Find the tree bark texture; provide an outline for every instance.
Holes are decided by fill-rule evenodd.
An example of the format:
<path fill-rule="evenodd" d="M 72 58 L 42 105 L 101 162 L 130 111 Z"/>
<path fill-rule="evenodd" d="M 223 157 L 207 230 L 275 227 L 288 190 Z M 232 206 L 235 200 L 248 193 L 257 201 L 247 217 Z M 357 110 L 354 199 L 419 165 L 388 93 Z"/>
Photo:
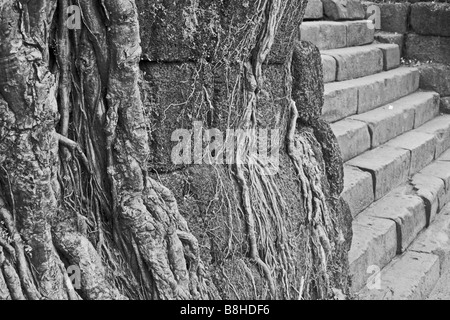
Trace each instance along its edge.
<path fill-rule="evenodd" d="M 348 207 L 340 197 L 343 186 L 342 156 L 329 124 L 319 118 L 323 102 L 323 86 L 320 53 L 312 44 L 299 41 L 299 28 L 306 5 L 306 0 L 253 0 L 243 1 L 181 0 L 0 0 L 0 218 L 0 299 L 331 299 L 350 295 L 347 256 L 351 239 L 351 218 Z M 171 152 L 176 143 L 171 140 L 172 132 L 182 128 L 194 131 L 193 122 L 200 122 L 204 129 L 279 129 L 281 142 L 277 174 L 266 176 L 266 164 L 240 161 L 258 142 L 258 135 L 245 136 L 234 148 L 234 164 L 176 164 L 171 161 Z M 81 29 L 67 28 L 68 9 L 75 5 L 80 9 Z M 68 270 L 73 265 L 80 271 L 80 286 L 75 286 Z"/>

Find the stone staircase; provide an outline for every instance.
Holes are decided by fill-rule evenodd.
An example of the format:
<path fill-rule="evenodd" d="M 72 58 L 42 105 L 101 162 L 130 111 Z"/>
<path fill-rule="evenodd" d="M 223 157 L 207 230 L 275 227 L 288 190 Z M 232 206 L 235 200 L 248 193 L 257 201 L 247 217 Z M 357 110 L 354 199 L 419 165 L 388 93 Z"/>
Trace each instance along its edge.
<path fill-rule="evenodd" d="M 368 20 L 330 21 L 324 20 L 322 1 L 314 0 L 309 3 L 301 30 L 301 39 L 312 42 L 321 50 L 324 75 L 325 99 L 322 117 L 332 123 L 332 128 L 338 140 L 345 163 L 345 186 L 342 196 L 349 204 L 353 217 L 353 239 L 349 257 L 352 279 L 352 289 L 357 299 L 424 299 L 430 296 L 444 270 L 450 268 L 450 205 L 446 206 L 450 201 L 450 115 L 439 115 L 439 93 L 419 89 L 419 73 L 416 68 L 400 66 L 400 47 L 396 44 L 375 42 L 374 30 L 369 28 Z"/>

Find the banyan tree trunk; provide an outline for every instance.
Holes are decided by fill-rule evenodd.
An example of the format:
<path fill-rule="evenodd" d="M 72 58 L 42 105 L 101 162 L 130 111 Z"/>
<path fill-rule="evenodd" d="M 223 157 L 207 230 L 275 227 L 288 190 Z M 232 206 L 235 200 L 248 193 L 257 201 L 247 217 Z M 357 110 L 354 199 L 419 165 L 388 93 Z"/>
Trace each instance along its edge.
<path fill-rule="evenodd" d="M 297 39 L 307 0 L 148 0 L 0 0 L 0 299 L 328 299 L 349 297 L 349 284 L 347 255 L 351 238 L 351 218 L 347 205 L 339 198 L 343 185 L 342 157 L 329 124 L 319 118 L 323 102 L 323 87 L 320 54 L 317 47 Z M 226 155 L 209 149 L 211 132 L 224 132 L 224 139 L 231 143 Z M 273 157 L 261 161 L 251 158 L 251 150 L 268 140 Z M 180 153 L 177 147 L 182 142 L 185 147 Z M 184 132 L 183 140 L 176 132 Z"/>

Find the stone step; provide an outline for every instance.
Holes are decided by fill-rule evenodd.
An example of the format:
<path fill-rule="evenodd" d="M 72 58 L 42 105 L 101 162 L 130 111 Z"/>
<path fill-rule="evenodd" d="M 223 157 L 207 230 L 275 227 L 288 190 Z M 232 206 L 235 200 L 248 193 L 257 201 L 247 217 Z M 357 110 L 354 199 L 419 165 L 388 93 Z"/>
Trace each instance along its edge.
<path fill-rule="evenodd" d="M 440 267 L 441 271 L 450 271 L 450 204 L 447 204 L 437 216 L 435 220 L 425 231 L 421 233 L 413 243 L 408 250 L 411 251 L 438 255 L 440 262 Z"/>
<path fill-rule="evenodd" d="M 382 31 L 375 31 L 374 37 L 375 41 L 379 42 L 380 43 L 397 44 L 399 48 L 400 52 L 400 56 L 402 56 L 403 52 L 402 52 L 404 44 L 404 35 L 399 33 L 394 33 Z"/>
<path fill-rule="evenodd" d="M 365 17 L 365 13 L 364 6 L 362 5 L 360 0 L 347 0 L 343 1 L 337 0 L 322 0 L 324 7 L 324 14 L 328 19 L 335 20 L 350 20 L 361 19 Z"/>
<path fill-rule="evenodd" d="M 427 226 L 427 214 L 425 204 L 420 196 L 418 196 L 412 186 L 408 183 L 393 190 L 384 197 L 370 206 L 361 213 L 358 217 L 369 216 L 375 218 L 387 219 L 392 221 L 396 224 L 397 236 L 396 245 L 397 253 L 404 253 L 408 247 L 422 230 Z"/>
<path fill-rule="evenodd" d="M 407 180 L 409 175 L 410 163 L 410 150 L 387 146 L 382 146 L 364 153 L 347 162 L 348 165 L 358 168 L 371 174 L 374 187 L 374 199 L 377 200 L 385 196 L 388 192 Z M 346 180 L 344 176 L 344 185 Z"/>
<path fill-rule="evenodd" d="M 374 275 L 374 280 L 369 287 L 367 286 L 356 296 L 361 300 L 422 300 L 428 297 L 440 277 L 439 257 L 433 254 L 421 253 L 412 251 L 408 251 L 403 255 L 396 258 L 378 274 Z M 379 285 L 376 284 L 377 280 L 379 280 Z"/>
<path fill-rule="evenodd" d="M 349 261 L 352 278 L 352 288 L 355 293 L 364 287 L 370 275 L 368 272 L 372 267 L 380 270 L 388 264 L 396 255 L 405 252 L 408 247 L 416 237 L 426 226 L 427 220 L 424 202 L 414 191 L 412 186 L 406 184 L 396 189 L 378 201 L 372 204 L 359 215 L 355 219 L 352 224 L 353 234 L 351 249 L 349 253 Z"/>
<path fill-rule="evenodd" d="M 414 242 L 408 250 L 412 251 L 437 255 L 439 258 L 441 276 L 437 284 L 430 294 L 427 299 L 433 300 L 450 299 L 450 216 L 450 205 L 448 205 L 443 208 L 432 225 L 422 233 L 419 236 Z"/>
<path fill-rule="evenodd" d="M 307 6 L 306 7 L 304 16 L 304 20 L 313 20 L 322 19 L 323 17 L 323 5 L 321 0 L 308 0 Z"/>
<path fill-rule="evenodd" d="M 344 161 L 347 161 L 369 149 L 374 148 L 408 131 L 419 127 L 439 114 L 439 95 L 434 92 L 417 91 L 392 103 L 367 112 L 359 115 L 354 115 L 340 121 L 331 124 L 332 129 L 338 140 Z"/>
<path fill-rule="evenodd" d="M 335 81 L 343 81 L 358 78 L 389 70 L 398 67 L 400 63 L 400 55 L 398 46 L 394 44 L 372 44 L 370 45 L 360 46 L 326 50 L 321 51 L 323 64 L 324 80 L 327 82 L 334 77 Z M 328 65 L 333 62 L 329 60 L 331 56 L 335 61 L 334 66 L 330 67 Z"/>
<path fill-rule="evenodd" d="M 414 250 L 424 252 L 428 251 L 417 249 L 422 242 L 417 241 L 424 238 L 422 247 L 427 246 L 433 250 L 432 236 L 427 237 L 420 233 L 423 229 L 440 221 L 440 216 L 450 208 L 444 208 L 450 201 L 450 188 L 446 188 L 445 181 L 450 183 L 450 161 L 446 160 L 450 157 L 450 149 L 433 163 L 429 165 L 379 200 L 373 203 L 353 219 L 353 236 L 349 259 L 352 281 L 353 292 L 361 291 L 368 282 L 371 270 L 381 270 L 393 259 L 396 254 L 401 254 L 408 250 Z M 363 179 L 363 172 L 359 172 L 361 177 L 357 183 L 357 188 L 352 188 L 354 192 L 368 193 L 367 188 L 370 184 L 367 178 Z M 443 178 L 436 177 L 436 169 L 429 170 L 440 163 Z M 354 181 L 357 174 L 348 167 L 344 174 L 352 173 Z M 441 241 L 450 241 L 442 237 Z M 395 231 L 393 236 L 392 225 Z"/>
<path fill-rule="evenodd" d="M 372 300 L 377 299 L 437 299 L 441 296 L 449 297 L 450 292 L 448 286 L 450 278 L 450 204 L 446 204 L 436 217 L 435 221 L 426 229 L 420 233 L 404 254 L 396 258 L 390 263 L 375 277 L 381 280 L 381 285 L 376 289 L 372 281 L 365 280 L 361 286 L 362 290 L 358 296 L 362 299 Z M 384 236 L 386 239 L 388 234 L 385 230 Z M 371 241 L 376 244 L 377 238 Z M 439 281 L 441 276 L 446 278 Z M 361 269 L 365 266 L 364 264 L 359 268 Z M 363 286 L 367 284 L 369 282 L 369 286 Z M 381 265 L 376 269 L 382 268 Z"/>
<path fill-rule="evenodd" d="M 443 152 L 450 148 L 450 115 L 443 115 L 436 118 L 417 129 L 418 131 L 435 135 L 437 139 L 437 144 L 435 154 L 436 158 L 440 156 Z"/>
<path fill-rule="evenodd" d="M 355 21 L 346 21 L 342 22 L 330 21 L 304 21 L 300 27 L 300 40 L 309 41 L 316 45 L 321 50 L 358 46 L 372 43 L 374 40 L 374 29 L 370 29 L 371 20 L 359 20 Z"/>
<path fill-rule="evenodd" d="M 336 137 L 341 150 L 342 157 L 344 162 L 349 160 L 363 153 L 371 148 L 371 136 L 368 124 L 364 122 L 350 119 L 351 118 L 347 118 L 331 124 L 331 128 Z"/>
<path fill-rule="evenodd" d="M 368 172 L 348 165 L 344 165 L 344 188 L 341 196 L 348 204 L 353 217 L 355 217 L 367 207 L 374 202 L 374 187 L 372 175 Z"/>
<path fill-rule="evenodd" d="M 337 82 L 326 83 L 324 86 L 324 105 L 322 111 L 322 118 L 330 122 L 335 122 L 355 114 L 361 114 L 381 106 L 389 103 L 414 92 L 419 88 L 419 73 L 418 68 L 400 67 L 395 69 L 367 76 L 361 78 Z"/>
<path fill-rule="evenodd" d="M 450 161 L 445 161 L 441 158 L 430 166 L 427 165 L 439 157 L 444 146 L 449 145 L 450 133 L 450 115 L 443 115 L 429 121 L 418 128 L 403 134 L 372 150 L 363 153 L 347 162 L 346 165 L 358 168 L 371 174 L 373 182 L 374 196 L 376 201 L 385 195 L 391 190 L 402 183 L 407 180 L 407 177 L 421 170 L 427 170 L 427 174 L 441 178 L 450 188 Z M 351 194 L 354 192 L 350 190 L 355 182 L 352 172 L 349 172 L 349 176 L 344 178 L 344 190 Z M 440 172 L 445 168 L 449 168 L 447 172 Z M 350 204 L 350 207 L 361 207 L 358 205 L 354 205 Z M 349 202 L 353 201 L 350 197 Z"/>

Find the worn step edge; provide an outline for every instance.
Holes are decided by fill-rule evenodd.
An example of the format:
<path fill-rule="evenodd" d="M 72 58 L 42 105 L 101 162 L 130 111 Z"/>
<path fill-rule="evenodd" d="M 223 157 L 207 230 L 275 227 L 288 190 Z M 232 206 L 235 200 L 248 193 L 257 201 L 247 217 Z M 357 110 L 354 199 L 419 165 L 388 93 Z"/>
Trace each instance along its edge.
<path fill-rule="evenodd" d="M 346 162 L 346 164 L 368 172 L 372 175 L 374 188 L 375 199 L 378 200 L 397 186 L 406 181 L 405 177 L 415 173 L 422 169 L 436 159 L 442 152 L 442 150 L 450 148 L 450 119 L 450 115 L 442 115 L 427 122 L 416 129 L 407 132 L 397 137 L 374 149 L 367 151 L 352 159 Z M 396 140 L 401 140 L 409 135 L 416 136 L 420 135 L 423 139 L 415 146 L 409 146 L 405 144 L 396 143 Z M 427 150 L 428 154 L 421 158 L 420 150 Z M 395 178 L 390 175 L 389 170 L 396 173 Z M 344 178 L 344 190 L 345 188 L 345 176 Z M 408 156 L 404 155 L 408 152 Z M 444 128 L 439 127 L 444 125 Z"/>
<path fill-rule="evenodd" d="M 444 261 L 446 266 L 450 268 L 450 260 L 441 256 L 436 250 L 433 242 L 420 246 L 418 240 L 428 234 L 426 227 L 433 226 L 432 221 L 440 222 L 440 216 L 446 213 L 450 215 L 450 206 L 445 207 L 450 201 L 450 170 L 441 170 L 448 171 L 447 188 L 441 179 L 432 175 L 426 175 L 426 166 L 422 171 L 415 174 L 407 182 L 393 190 L 386 196 L 370 205 L 355 218 L 353 222 L 354 235 L 349 256 L 349 262 L 353 281 L 352 288 L 354 293 L 361 290 L 370 276 L 367 272 L 373 267 L 381 270 L 396 254 L 409 250 L 422 251 L 437 254 Z M 409 210 L 411 214 L 408 219 L 391 217 L 376 213 L 389 210 L 385 208 L 391 203 L 396 194 L 409 195 L 416 200 L 416 209 Z M 438 159 L 428 166 L 429 167 L 435 164 L 444 164 L 450 169 L 450 148 Z M 387 219 L 395 226 L 395 237 L 392 236 L 392 228 L 386 227 Z M 447 241 L 449 245 L 447 249 L 450 253 L 450 239 L 440 236 L 440 243 Z M 403 232 L 409 233 L 408 239 L 405 243 Z M 417 198 L 421 199 L 421 206 L 418 202 Z M 384 242 L 379 239 L 391 239 Z M 375 233 L 376 237 L 369 237 Z M 403 201 L 404 204 L 411 201 Z M 372 229 L 370 224 L 375 225 Z M 426 237 L 425 240 L 431 241 Z"/>
<path fill-rule="evenodd" d="M 400 55 L 398 46 L 394 44 L 369 44 L 367 45 L 326 50 L 321 50 L 322 60 L 327 57 L 334 58 L 335 65 L 330 67 L 328 64 L 323 64 L 324 82 L 326 83 L 333 79 L 332 81 L 342 81 L 355 79 L 385 71 L 398 67 L 400 63 Z"/>
<path fill-rule="evenodd" d="M 392 70 L 386 71 L 356 79 L 349 80 L 338 82 L 332 82 L 324 84 L 324 104 L 322 110 L 322 118 L 330 122 L 335 122 L 355 114 L 360 114 L 384 105 L 415 92 L 419 87 L 419 72 L 417 68 L 401 67 Z"/>
<path fill-rule="evenodd" d="M 439 113 L 439 96 L 436 92 L 418 91 L 391 103 L 359 115 L 353 115 L 331 124 L 332 129 L 337 138 L 342 154 L 344 161 L 347 161 L 402 134 L 418 127 L 437 116 Z M 395 126 L 400 122 L 401 125 Z"/>
<path fill-rule="evenodd" d="M 350 47 L 372 43 L 374 40 L 374 30 L 369 27 L 372 22 L 371 20 L 336 21 L 323 21 L 303 21 L 300 27 L 300 39 L 304 41 L 308 41 L 313 43 L 321 50 L 341 48 L 346 47 Z"/>
<path fill-rule="evenodd" d="M 372 282 L 357 294 L 358 299 L 363 300 L 421 300 L 426 298 L 430 293 L 439 279 L 440 275 L 439 257 L 437 255 L 425 253 L 421 253 L 409 251 L 401 256 L 397 257 L 378 273 L 374 274 Z"/>

